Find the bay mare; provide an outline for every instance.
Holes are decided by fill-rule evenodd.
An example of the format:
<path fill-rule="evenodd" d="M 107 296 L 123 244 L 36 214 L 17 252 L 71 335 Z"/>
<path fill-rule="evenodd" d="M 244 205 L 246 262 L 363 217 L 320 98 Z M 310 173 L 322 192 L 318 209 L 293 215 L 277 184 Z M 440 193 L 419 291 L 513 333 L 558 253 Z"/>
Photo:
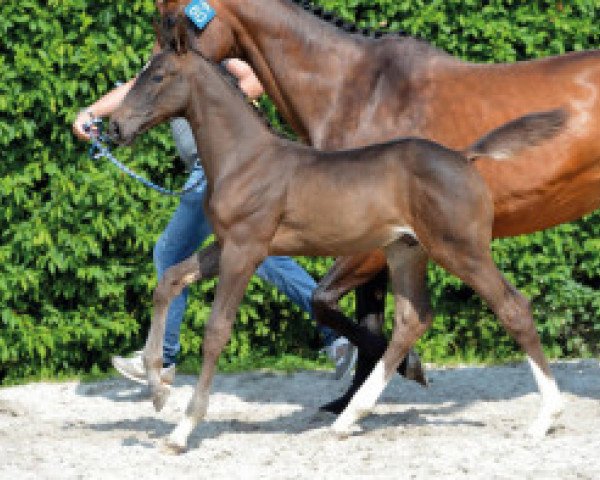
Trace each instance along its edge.
<path fill-rule="evenodd" d="M 350 33 L 355 27 L 338 21 L 320 9 L 300 0 L 209 0 L 217 15 L 202 32 L 190 27 L 196 48 L 216 63 L 227 57 L 239 57 L 249 62 L 278 109 L 298 134 L 314 147 L 325 150 L 350 148 L 389 140 L 399 136 L 418 136 L 434 140 L 455 149 L 462 149 L 494 127 L 529 112 L 548 110 L 560 104 L 572 117 L 570 136 L 550 140 L 538 148 L 525 150 L 504 163 L 485 158 L 476 159 L 475 165 L 490 189 L 494 205 L 493 238 L 533 232 L 576 219 L 600 207 L 600 51 L 570 53 L 538 60 L 503 64 L 477 64 L 461 61 L 421 40 L 395 34 L 372 38 L 359 32 Z M 357 316 L 378 333 L 382 322 L 386 275 L 377 273 L 387 264 L 384 251 L 377 250 L 338 258 L 315 292 L 313 310 L 317 322 L 334 317 L 341 333 L 349 338 L 358 336 L 352 324 L 338 309 L 338 299 L 352 289 L 371 280 L 365 287 L 357 289 Z M 347 395 L 325 407 L 332 411 L 340 411 L 386 349 L 385 336 L 362 337 L 355 381 Z M 175 24 L 188 0 L 165 0 L 162 27 L 163 40 L 177 44 Z"/>
<path fill-rule="evenodd" d="M 563 109 L 524 116 L 493 131 L 461 152 L 412 136 L 356 149 L 328 153 L 283 139 L 272 132 L 234 87 L 227 83 L 214 66 L 196 52 L 181 50 L 178 54 L 169 50 L 155 56 L 111 118 L 110 131 L 115 141 L 128 144 L 136 135 L 171 117 L 184 116 L 191 125 L 208 182 L 205 207 L 218 241 L 194 258 L 167 270 L 155 291 L 152 322 L 144 353 L 154 405 L 160 411 L 166 400 L 169 387 L 161 382 L 162 350 L 166 315 L 170 301 L 187 285 L 211 270 L 220 277 L 203 341 L 203 359 L 201 375 L 184 416 L 170 436 L 167 445 L 176 451 L 184 450 L 192 430 L 205 416 L 217 359 L 230 336 L 236 313 L 250 277 L 267 255 L 349 255 L 381 248 L 385 251 L 395 303 L 395 322 L 391 342 L 367 379 L 332 427 L 345 433 L 355 421 L 371 409 L 408 350 L 430 325 L 433 318 L 426 286 L 426 265 L 431 259 L 468 284 L 485 299 L 505 327 L 528 355 L 543 400 L 539 415 L 532 427 L 533 434 L 543 437 L 562 408 L 560 395 L 543 353 L 527 300 L 501 276 L 492 259 L 489 246 L 492 237 L 493 203 L 488 188 L 470 160 L 481 156 L 504 158 L 558 134 L 566 123 Z"/>

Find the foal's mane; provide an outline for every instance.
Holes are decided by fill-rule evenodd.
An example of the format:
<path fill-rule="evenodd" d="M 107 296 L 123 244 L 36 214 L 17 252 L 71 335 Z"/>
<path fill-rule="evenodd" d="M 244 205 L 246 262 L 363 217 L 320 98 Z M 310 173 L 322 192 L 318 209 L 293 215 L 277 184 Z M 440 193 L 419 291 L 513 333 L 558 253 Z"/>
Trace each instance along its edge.
<path fill-rule="evenodd" d="M 221 64 L 217 63 L 206 57 L 193 45 L 188 45 L 189 50 L 200 57 L 209 64 L 210 67 L 215 70 L 218 76 L 225 82 L 232 93 L 241 97 L 246 102 L 247 106 L 257 117 L 274 135 L 284 139 L 289 140 L 287 136 L 274 128 L 269 119 L 266 113 L 261 110 L 254 102 L 250 101 L 240 87 L 238 79 L 233 75 Z"/>
<path fill-rule="evenodd" d="M 409 35 L 403 31 L 390 32 L 369 28 L 362 28 L 352 22 L 346 21 L 333 12 L 322 7 L 322 6 L 313 4 L 312 0 L 289 0 L 293 3 L 296 4 L 315 16 L 339 28 L 348 33 L 358 33 L 370 38 L 379 38 L 387 34 L 394 35 L 404 37 Z"/>

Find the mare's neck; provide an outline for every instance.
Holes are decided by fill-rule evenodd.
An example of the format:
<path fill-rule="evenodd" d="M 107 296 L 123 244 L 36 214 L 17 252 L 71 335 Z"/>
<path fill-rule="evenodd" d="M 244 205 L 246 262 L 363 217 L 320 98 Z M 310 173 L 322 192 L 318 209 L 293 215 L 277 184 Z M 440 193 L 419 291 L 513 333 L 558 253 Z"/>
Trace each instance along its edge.
<path fill-rule="evenodd" d="M 192 129 L 202 163 L 209 183 L 213 184 L 217 179 L 234 171 L 253 159 L 261 149 L 276 137 L 265 123 L 247 102 L 243 96 L 221 76 L 213 66 L 204 64 L 197 74 L 191 75 L 190 96 L 185 115 Z"/>
<path fill-rule="evenodd" d="M 253 67 L 269 96 L 295 131 L 313 145 L 319 145 L 322 127 L 330 114 L 341 89 L 348 68 L 363 56 L 365 39 L 358 36 L 349 36 L 334 26 L 319 19 L 292 2 L 280 0 L 220 0 L 221 13 L 234 30 L 243 51 L 243 55 Z"/>

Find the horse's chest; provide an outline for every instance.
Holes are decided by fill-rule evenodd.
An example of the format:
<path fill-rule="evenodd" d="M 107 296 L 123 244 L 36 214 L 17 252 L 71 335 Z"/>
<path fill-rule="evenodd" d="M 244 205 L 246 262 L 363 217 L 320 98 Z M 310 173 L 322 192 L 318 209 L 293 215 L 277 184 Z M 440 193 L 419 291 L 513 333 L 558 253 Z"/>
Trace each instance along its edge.
<path fill-rule="evenodd" d="M 207 212 L 216 231 L 220 228 L 225 229 L 237 224 L 252 222 L 267 223 L 267 216 L 277 215 L 278 196 L 276 192 L 264 178 L 252 180 L 243 175 L 221 183 L 217 183 L 207 200 Z"/>
<path fill-rule="evenodd" d="M 252 192 L 240 184 L 237 189 L 235 185 L 226 185 L 214 190 L 208 199 L 207 205 L 209 214 L 212 216 L 215 222 L 226 223 L 230 223 L 231 219 L 241 217 L 247 211 L 248 199 L 252 197 Z"/>

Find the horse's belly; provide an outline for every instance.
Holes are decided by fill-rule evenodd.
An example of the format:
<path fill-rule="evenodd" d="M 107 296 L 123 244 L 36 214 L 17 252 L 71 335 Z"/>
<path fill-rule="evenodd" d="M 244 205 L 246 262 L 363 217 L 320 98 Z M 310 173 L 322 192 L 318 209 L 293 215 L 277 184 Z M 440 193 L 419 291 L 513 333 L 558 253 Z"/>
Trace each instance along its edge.
<path fill-rule="evenodd" d="M 395 240 L 400 234 L 413 231 L 408 227 L 401 225 L 384 224 L 365 221 L 361 223 L 342 222 L 338 220 L 335 224 L 314 226 L 292 226 L 284 224 L 278 228 L 271 242 L 269 251 L 270 255 L 300 255 L 329 256 L 352 255 L 358 253 L 371 251 L 384 246 Z"/>
<path fill-rule="evenodd" d="M 515 195 L 511 198 L 499 198 L 495 206 L 495 219 L 493 229 L 494 238 L 530 233 L 555 226 L 566 222 L 573 221 L 588 213 L 600 208 L 600 165 L 596 169 L 583 172 L 576 176 L 565 176 L 563 181 L 557 181 L 531 191 L 530 195 L 519 196 Z M 600 164 L 600 156 L 597 161 Z"/>

